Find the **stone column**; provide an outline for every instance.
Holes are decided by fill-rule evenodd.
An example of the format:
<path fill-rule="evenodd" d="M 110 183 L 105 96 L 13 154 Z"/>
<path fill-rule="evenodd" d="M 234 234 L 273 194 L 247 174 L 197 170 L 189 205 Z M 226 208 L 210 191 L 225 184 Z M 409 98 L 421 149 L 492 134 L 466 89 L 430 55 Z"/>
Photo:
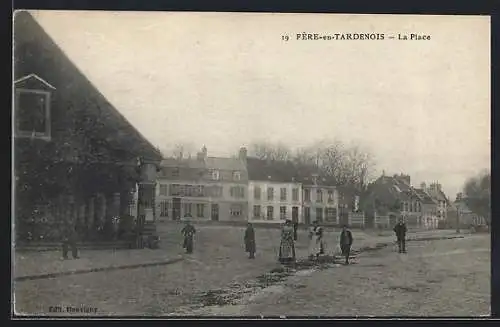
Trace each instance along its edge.
<path fill-rule="evenodd" d="M 113 205 L 112 206 L 112 216 L 118 216 L 120 215 L 121 201 L 121 195 L 119 192 L 115 192 L 114 194 L 113 192 L 112 201 Z"/>
<path fill-rule="evenodd" d="M 86 239 L 88 234 L 87 232 L 86 223 L 86 207 L 85 202 L 79 202 L 79 203 L 76 209 L 77 209 L 78 213 L 77 221 L 78 230 L 77 230 L 79 235 L 82 239 Z"/>
<path fill-rule="evenodd" d="M 101 227 L 105 226 L 104 225 L 106 214 L 106 209 L 107 211 L 106 205 L 107 205 L 105 196 L 101 193 L 98 193 L 97 198 L 98 202 L 97 219 L 97 225 Z"/>
<path fill-rule="evenodd" d="M 131 196 L 130 191 L 126 190 L 128 191 L 122 191 L 120 194 L 120 203 L 119 212 L 120 216 L 129 215 L 129 205 L 131 200 Z"/>
<path fill-rule="evenodd" d="M 156 194 L 156 171 L 157 167 L 155 163 L 146 161 L 142 161 L 140 168 L 140 177 L 138 183 L 138 199 L 137 203 L 138 207 L 138 215 L 137 219 L 138 223 L 138 246 L 143 248 L 143 239 L 152 235 L 156 235 L 156 226 L 155 224 L 156 220 L 154 207 Z"/>
<path fill-rule="evenodd" d="M 338 205 L 334 208 L 336 209 L 336 213 L 335 222 L 336 226 L 340 226 L 340 221 L 339 217 L 340 213 L 339 214 L 339 209 Z"/>
<path fill-rule="evenodd" d="M 93 230 L 95 213 L 95 199 L 96 198 L 92 197 L 88 200 L 87 220 L 87 230 L 91 231 Z"/>

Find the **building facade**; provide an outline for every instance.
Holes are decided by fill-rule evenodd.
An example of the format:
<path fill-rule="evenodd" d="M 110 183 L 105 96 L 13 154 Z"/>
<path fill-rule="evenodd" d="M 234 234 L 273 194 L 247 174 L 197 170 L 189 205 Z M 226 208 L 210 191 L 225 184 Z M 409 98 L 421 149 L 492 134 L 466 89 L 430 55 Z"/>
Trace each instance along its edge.
<path fill-rule="evenodd" d="M 389 217 L 389 222 L 383 226 L 392 226 L 396 224 L 399 219 L 404 219 L 409 227 L 423 228 L 430 229 L 438 227 L 438 218 L 437 214 L 438 210 L 437 201 L 432 198 L 425 190 L 412 187 L 411 184 L 410 176 L 402 174 L 391 176 L 386 176 L 384 174 L 375 181 L 369 185 L 363 200 L 364 211 L 376 217 Z"/>
<path fill-rule="evenodd" d="M 431 183 L 428 187 L 425 182 L 421 184 L 421 189 L 425 190 L 427 194 L 428 194 L 436 201 L 437 205 L 436 215 L 439 221 L 445 221 L 447 218 L 448 207 L 449 203 L 448 199 L 445 194 L 442 190 L 442 185 L 436 182 L 435 183 Z"/>
<path fill-rule="evenodd" d="M 303 209 L 304 223 L 309 224 L 315 221 L 324 224 L 338 225 L 341 223 L 339 217 L 339 194 L 336 188 L 332 186 L 321 185 L 323 180 L 317 175 L 312 175 L 314 176 L 304 178 L 303 191 Z M 343 223 L 347 224 L 348 220 Z"/>
<path fill-rule="evenodd" d="M 15 14 L 14 27 L 14 115 L 15 121 L 13 133 L 14 157 L 14 211 L 17 236 L 22 240 L 30 232 L 33 239 L 60 240 L 64 230 L 76 230 L 80 240 L 107 239 L 113 217 L 128 215 L 128 202 L 137 184 L 142 194 L 139 208 L 140 216 L 155 221 L 148 210 L 155 201 L 152 186 L 156 177 L 156 165 L 161 159 L 161 155 L 106 99 L 79 70 L 28 12 L 21 11 Z"/>
<path fill-rule="evenodd" d="M 302 223 L 302 185 L 294 179 L 296 174 L 293 166 L 290 162 L 278 161 L 269 161 L 262 159 L 252 158 L 248 158 L 247 161 L 249 177 L 248 188 L 248 216 L 250 221 L 276 223 L 283 222 L 287 219 L 297 222 Z"/>
<path fill-rule="evenodd" d="M 164 159 L 161 164 L 161 171 L 158 178 L 156 192 L 158 200 L 156 206 L 160 219 L 167 220 L 179 220 L 183 218 L 189 218 L 193 220 L 232 221 L 247 221 L 248 205 L 248 175 L 246 165 L 246 149 L 241 149 L 238 158 L 229 158 L 209 157 L 205 146 L 195 159 Z"/>

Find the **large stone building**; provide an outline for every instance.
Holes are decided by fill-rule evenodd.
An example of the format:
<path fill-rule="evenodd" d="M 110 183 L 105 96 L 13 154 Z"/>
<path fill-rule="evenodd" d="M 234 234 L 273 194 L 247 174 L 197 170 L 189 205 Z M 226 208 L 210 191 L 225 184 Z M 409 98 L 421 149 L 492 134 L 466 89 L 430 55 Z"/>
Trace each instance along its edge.
<path fill-rule="evenodd" d="M 247 221 L 248 205 L 247 195 L 248 183 L 248 176 L 246 164 L 246 148 L 241 149 L 238 158 L 224 158 L 208 156 L 207 148 L 203 147 L 195 158 L 176 159 L 172 158 L 164 159 L 161 163 L 161 170 L 159 174 L 156 193 L 158 200 L 156 206 L 160 219 L 177 220 L 184 218 L 189 218 L 193 220 L 235 221 Z"/>
<path fill-rule="evenodd" d="M 255 158 L 247 158 L 249 178 L 248 187 L 248 197 L 249 209 L 248 216 L 250 221 L 269 222 L 283 222 L 287 219 L 297 222 L 303 222 L 302 217 L 302 185 L 296 180 L 297 172 L 294 166 L 291 162 L 283 161 L 273 161 Z"/>
<path fill-rule="evenodd" d="M 14 123 L 13 135 L 14 157 L 14 222 L 18 241 L 24 239 L 30 232 L 33 239 L 60 240 L 62 230 L 76 229 L 81 240 L 88 239 L 105 238 L 113 217 L 128 215 L 129 197 L 138 183 L 141 194 L 139 213 L 141 220 L 155 220 L 151 210 L 154 203 L 154 189 L 156 166 L 161 160 L 161 155 L 106 99 L 76 67 L 28 12 L 16 12 L 14 19 Z M 142 164 L 138 166 L 138 158 Z"/>

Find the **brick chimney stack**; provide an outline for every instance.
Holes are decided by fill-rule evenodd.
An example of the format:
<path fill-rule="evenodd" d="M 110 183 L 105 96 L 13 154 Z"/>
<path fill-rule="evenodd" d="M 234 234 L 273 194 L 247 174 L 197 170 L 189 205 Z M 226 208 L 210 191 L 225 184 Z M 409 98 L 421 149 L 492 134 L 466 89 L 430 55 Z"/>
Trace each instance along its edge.
<path fill-rule="evenodd" d="M 247 151 L 246 147 L 241 147 L 239 151 L 239 159 L 246 162 L 247 158 Z"/>
<path fill-rule="evenodd" d="M 197 160 L 204 161 L 207 157 L 207 148 L 204 146 L 203 146 L 200 152 L 197 153 Z"/>

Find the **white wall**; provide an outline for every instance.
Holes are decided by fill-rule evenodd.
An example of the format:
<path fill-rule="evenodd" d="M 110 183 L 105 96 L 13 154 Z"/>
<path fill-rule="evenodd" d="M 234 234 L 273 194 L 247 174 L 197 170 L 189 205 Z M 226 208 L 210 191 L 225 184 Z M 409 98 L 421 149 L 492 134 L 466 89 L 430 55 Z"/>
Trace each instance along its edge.
<path fill-rule="evenodd" d="M 298 207 L 298 216 L 299 222 L 302 222 L 302 185 L 299 183 L 281 183 L 265 181 L 249 181 L 248 188 L 248 214 L 249 220 L 256 221 L 267 221 L 267 206 L 273 206 L 274 210 L 273 222 L 284 222 L 280 218 L 280 206 L 286 206 L 286 219 L 292 219 L 292 207 Z M 254 205 L 261 205 L 261 219 L 255 219 L 253 211 L 254 209 Z M 269 201 L 267 191 L 269 186 L 274 188 L 274 195 L 273 200 Z M 281 188 L 285 188 L 287 193 L 286 201 L 281 201 L 280 196 Z M 255 187 L 260 187 L 261 191 L 260 199 L 255 199 L 254 192 Z M 297 201 L 293 201 L 292 198 L 293 189 L 298 189 L 298 196 Z"/>

